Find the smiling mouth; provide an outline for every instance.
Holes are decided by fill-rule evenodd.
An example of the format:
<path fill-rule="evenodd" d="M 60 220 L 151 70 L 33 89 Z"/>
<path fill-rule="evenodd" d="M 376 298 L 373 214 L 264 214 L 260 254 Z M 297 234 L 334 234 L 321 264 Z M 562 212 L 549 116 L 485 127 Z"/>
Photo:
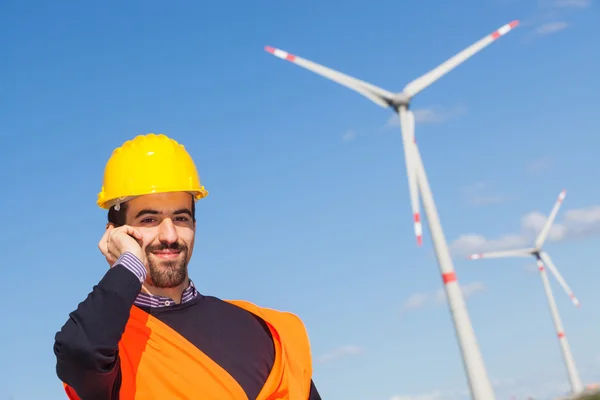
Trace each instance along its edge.
<path fill-rule="evenodd" d="M 152 254 L 159 258 L 164 259 L 173 259 L 178 257 L 181 253 L 181 251 L 177 250 L 166 250 L 162 251 L 152 252 Z"/>

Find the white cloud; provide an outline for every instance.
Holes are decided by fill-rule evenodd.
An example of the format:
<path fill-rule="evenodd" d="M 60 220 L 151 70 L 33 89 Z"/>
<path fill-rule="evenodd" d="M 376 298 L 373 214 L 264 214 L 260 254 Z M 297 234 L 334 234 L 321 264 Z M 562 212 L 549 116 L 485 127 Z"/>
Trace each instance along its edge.
<path fill-rule="evenodd" d="M 538 368 L 533 373 L 515 378 L 508 378 L 492 379 L 492 386 L 497 399 L 515 399 L 566 400 L 565 395 L 571 390 L 564 369 L 564 363 L 558 362 Z M 389 400 L 468 400 L 472 398 L 466 386 L 462 389 L 448 390 L 434 390 L 419 394 L 394 396 Z M 599 382 L 600 378 L 599 368 L 600 356 L 593 363 L 579 363 L 579 370 L 583 381 L 593 390 L 593 382 Z"/>
<path fill-rule="evenodd" d="M 427 293 L 423 292 L 412 294 L 403 304 L 404 311 L 420 309 L 430 306 L 438 306 L 446 303 L 446 295 L 444 289 L 441 288 L 436 291 Z M 485 285 L 481 282 L 478 281 L 460 285 L 465 299 L 470 297 L 485 290 Z"/>
<path fill-rule="evenodd" d="M 564 19 L 569 11 L 581 11 L 591 6 L 591 0 L 538 0 L 538 6 L 532 15 L 522 21 L 521 26 L 534 26 L 533 30 L 523 36 L 523 43 L 530 43 L 536 38 L 565 30 L 571 24 L 565 21 Z"/>
<path fill-rule="evenodd" d="M 451 251 L 454 255 L 465 256 L 474 253 L 478 253 L 490 251 L 511 249 L 516 248 L 521 248 L 530 245 L 532 241 L 521 235 L 504 235 L 496 239 L 488 239 L 482 235 L 476 234 L 465 234 L 458 237 L 450 246 Z"/>
<path fill-rule="evenodd" d="M 438 389 L 416 394 L 412 394 L 397 395 L 390 398 L 390 400 L 470 400 L 470 391 L 466 388 L 461 390 L 444 390 Z"/>
<path fill-rule="evenodd" d="M 533 160 L 529 162 L 525 165 L 525 171 L 530 174 L 538 174 L 546 171 L 553 166 L 555 161 L 552 157 L 547 156 L 545 157 L 541 157 Z"/>
<path fill-rule="evenodd" d="M 323 363 L 328 362 L 344 357 L 349 356 L 353 356 L 358 355 L 364 353 L 364 349 L 362 347 L 354 345 L 345 345 L 347 346 L 342 346 L 321 355 L 316 358 L 316 362 Z"/>
<path fill-rule="evenodd" d="M 481 206 L 504 203 L 510 199 L 507 196 L 501 195 L 492 191 L 488 188 L 488 185 L 483 182 L 476 182 L 476 183 L 463 187 L 463 193 L 466 198 L 466 200 L 470 205 L 477 206 Z"/>
<path fill-rule="evenodd" d="M 454 118 L 466 112 L 466 108 L 463 106 L 456 106 L 451 108 L 436 107 L 421 109 L 417 109 L 414 111 L 415 121 L 417 123 L 438 123 L 445 122 Z"/>
<path fill-rule="evenodd" d="M 416 124 L 429 124 L 442 123 L 450 120 L 466 112 L 466 107 L 462 106 L 448 107 L 433 106 L 433 107 L 412 110 L 414 115 Z M 393 114 L 388 120 L 385 127 L 390 127 L 399 126 L 399 119 L 397 114 Z"/>
<path fill-rule="evenodd" d="M 444 400 L 448 399 L 448 395 L 446 397 L 442 391 L 437 390 L 429 393 L 418 394 L 414 395 L 398 395 L 394 396 L 389 400 Z"/>
<path fill-rule="evenodd" d="M 452 253 L 458 256 L 465 256 L 469 254 L 491 251 L 513 249 L 532 246 L 537 235 L 547 220 L 547 216 L 535 211 L 524 215 L 521 219 L 521 229 L 519 233 L 507 234 L 494 239 L 489 239 L 480 234 L 465 234 L 458 237 L 450 246 Z M 585 208 L 569 210 L 565 212 L 561 222 L 555 221 L 548 236 L 548 242 L 579 240 L 600 234 L 600 205 Z"/>
<path fill-rule="evenodd" d="M 464 298 L 468 298 L 475 294 L 482 292 L 485 290 L 485 285 L 481 282 L 474 282 L 461 286 L 463 292 Z"/>
<path fill-rule="evenodd" d="M 353 130 L 349 130 L 343 134 L 342 137 L 342 141 L 346 142 L 353 141 L 357 136 L 356 132 Z"/>
<path fill-rule="evenodd" d="M 394 127 L 398 127 L 399 125 L 399 117 L 398 115 L 394 113 L 393 115 L 389 117 L 385 125 L 386 128 Z"/>
<path fill-rule="evenodd" d="M 561 21 L 557 21 L 555 22 L 549 22 L 542 24 L 535 29 L 535 33 L 539 35 L 546 35 L 558 32 L 563 30 L 567 28 L 569 24 L 567 22 Z"/>
<path fill-rule="evenodd" d="M 559 361 L 548 366 L 543 367 L 528 375 L 509 379 L 500 379 L 492 380 L 492 385 L 498 398 L 509 398 L 513 397 L 519 399 L 564 400 L 570 399 L 575 400 L 568 395 L 570 391 L 570 386 L 564 368 L 564 364 Z M 593 382 L 597 382 L 600 377 L 597 363 L 580 362 L 578 367 L 582 380 L 586 383 L 586 387 Z M 592 385 L 588 389 L 593 390 Z"/>
<path fill-rule="evenodd" d="M 408 298 L 404 303 L 403 308 L 407 310 L 423 308 L 429 302 L 431 295 L 427 293 L 415 293 Z"/>

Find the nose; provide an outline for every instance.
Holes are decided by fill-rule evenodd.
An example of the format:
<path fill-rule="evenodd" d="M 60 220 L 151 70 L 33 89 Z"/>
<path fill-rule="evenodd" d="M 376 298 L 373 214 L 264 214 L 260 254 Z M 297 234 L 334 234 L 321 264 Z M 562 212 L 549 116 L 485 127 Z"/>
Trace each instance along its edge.
<path fill-rule="evenodd" d="M 159 232 L 158 237 L 159 241 L 170 244 L 178 241 L 178 234 L 175 226 L 170 218 L 165 218 L 159 226 Z"/>

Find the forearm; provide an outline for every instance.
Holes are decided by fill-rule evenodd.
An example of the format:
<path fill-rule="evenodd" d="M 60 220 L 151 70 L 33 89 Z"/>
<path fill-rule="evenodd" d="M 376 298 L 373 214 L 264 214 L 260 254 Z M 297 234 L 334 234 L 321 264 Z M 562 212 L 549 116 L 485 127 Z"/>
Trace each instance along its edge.
<path fill-rule="evenodd" d="M 69 314 L 69 318 L 55 337 L 54 351 L 57 358 L 56 370 L 58 377 L 85 398 L 85 393 L 97 395 L 101 393 L 108 395 L 118 375 L 118 345 L 128 320 L 131 308 L 141 288 L 142 282 L 145 277 L 145 269 L 139 260 L 130 254 L 125 253 L 94 288 L 84 301 L 79 304 L 76 310 Z"/>

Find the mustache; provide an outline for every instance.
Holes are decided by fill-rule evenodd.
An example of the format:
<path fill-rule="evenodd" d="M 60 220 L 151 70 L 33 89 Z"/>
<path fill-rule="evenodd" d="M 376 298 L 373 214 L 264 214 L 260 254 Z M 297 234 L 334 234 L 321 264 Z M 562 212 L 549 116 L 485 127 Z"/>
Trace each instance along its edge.
<path fill-rule="evenodd" d="M 148 245 L 146 248 L 146 252 L 153 252 L 165 250 L 174 250 L 183 252 L 187 252 L 188 248 L 186 244 L 178 242 L 168 243 L 161 242 L 161 243 L 153 245 Z"/>

